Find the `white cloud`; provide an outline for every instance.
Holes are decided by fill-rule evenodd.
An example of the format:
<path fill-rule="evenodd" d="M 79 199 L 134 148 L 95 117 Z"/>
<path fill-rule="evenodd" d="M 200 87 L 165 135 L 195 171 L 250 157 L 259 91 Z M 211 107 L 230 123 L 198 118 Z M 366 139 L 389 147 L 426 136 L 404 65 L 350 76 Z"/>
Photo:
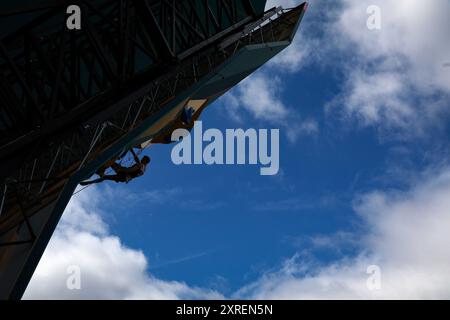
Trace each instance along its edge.
<path fill-rule="evenodd" d="M 364 125 L 369 125 L 375 123 L 383 123 L 391 126 L 404 128 L 411 124 L 413 119 L 418 116 L 411 107 L 410 102 L 402 75 L 394 72 L 383 72 L 372 74 L 368 74 L 364 72 L 355 71 L 350 74 L 346 95 L 342 102 L 347 110 L 351 115 L 356 115 Z"/>
<path fill-rule="evenodd" d="M 318 134 L 319 130 L 319 126 L 316 120 L 309 118 L 303 118 L 297 111 L 290 107 L 286 106 L 281 97 L 282 93 L 283 83 L 279 78 L 273 75 L 271 71 L 263 70 L 252 75 L 246 79 L 233 90 L 225 95 L 224 102 L 232 110 L 231 115 L 237 121 L 242 122 L 242 110 L 251 115 L 254 119 L 278 126 L 283 130 L 291 142 L 295 142 L 299 136 L 314 136 Z"/>
<path fill-rule="evenodd" d="M 98 205 L 102 195 L 97 189 L 92 188 L 87 192 L 80 193 L 73 198 L 47 248 L 24 296 L 25 299 L 219 299 L 223 296 L 214 291 L 190 287 L 184 283 L 173 281 L 164 281 L 156 278 L 148 273 L 148 262 L 142 251 L 129 248 L 122 244 L 119 238 L 109 233 L 107 225 L 103 222 Z M 81 290 L 68 290 L 66 284 L 69 275 L 67 268 L 71 266 L 79 266 L 81 273 Z"/>
<path fill-rule="evenodd" d="M 288 116 L 289 112 L 286 106 L 284 105 L 279 96 L 279 89 L 281 82 L 279 78 L 270 78 L 266 73 L 257 73 L 244 80 L 238 87 L 235 97 L 244 108 L 253 115 L 256 119 L 273 121 L 276 122 L 283 120 Z"/>
<path fill-rule="evenodd" d="M 279 126 L 283 130 L 290 141 L 294 142 L 301 136 L 316 136 L 319 132 L 319 124 L 315 119 L 302 117 L 299 111 L 295 109 L 300 106 L 287 106 L 282 97 L 282 90 L 286 85 L 286 80 L 279 77 L 282 73 L 289 74 L 297 72 L 306 64 L 305 59 L 310 55 L 313 48 L 311 41 L 305 42 L 299 31 L 292 44 L 282 52 L 273 58 L 263 69 L 252 75 L 239 84 L 234 90 L 226 94 L 223 100 L 231 111 L 229 116 L 238 122 L 243 122 L 243 110 L 257 120 L 266 122 L 273 125 Z M 266 7 L 268 9 L 281 5 L 285 8 L 295 7 L 299 1 L 291 0 L 285 0 L 283 1 L 268 1 Z"/>
<path fill-rule="evenodd" d="M 331 112 L 334 121 L 336 111 L 345 119 L 363 126 L 373 126 L 392 137 L 404 139 L 426 136 L 447 125 L 450 112 L 450 72 L 446 66 L 450 61 L 450 43 L 448 39 L 450 2 L 445 0 L 434 0 L 427 2 L 426 6 L 419 0 L 341 0 L 335 1 L 318 0 L 310 2 L 309 9 L 301 26 L 301 30 L 290 47 L 271 61 L 268 65 L 278 72 L 299 72 L 306 65 L 313 63 L 333 76 L 336 72 L 342 75 L 341 93 L 326 106 L 326 111 Z M 367 7 L 377 5 L 381 10 L 381 30 L 368 30 L 367 25 L 368 16 Z M 270 0 L 267 5 L 267 9 L 276 6 L 292 7 L 302 2 L 291 0 Z"/>
<path fill-rule="evenodd" d="M 362 62 L 369 62 L 381 59 L 382 64 L 389 64 L 390 68 L 399 72 L 405 71 L 409 80 L 416 88 L 424 92 L 429 92 L 436 89 L 450 92 L 450 74 L 443 68 L 443 64 L 449 60 L 450 46 L 448 39 L 448 31 L 450 27 L 448 16 L 450 9 L 450 2 L 445 0 L 429 0 L 425 6 L 421 0 L 400 0 L 396 1 L 384 0 L 373 1 L 369 0 L 358 1 L 352 0 L 343 0 L 343 8 L 335 26 L 341 42 L 341 46 L 351 46 L 351 50 L 357 50 Z M 366 28 L 367 14 L 365 14 L 367 7 L 375 4 L 381 8 L 382 27 L 380 31 L 371 31 Z"/>
<path fill-rule="evenodd" d="M 359 124 L 366 126 L 375 126 L 383 131 L 397 132 L 401 138 L 417 137 L 427 132 L 436 125 L 442 126 L 447 121 L 449 113 L 450 81 L 450 73 L 445 66 L 450 60 L 450 43 L 448 39 L 450 2 L 443 0 L 431 0 L 425 5 L 419 0 L 340 0 L 331 5 L 329 1 L 318 0 L 311 3 L 309 11 L 306 16 L 303 46 L 314 48 L 308 50 L 309 56 L 303 59 L 304 63 L 313 62 L 318 66 L 327 68 L 330 74 L 337 70 L 343 77 L 341 93 L 329 106 L 328 110 L 342 112 L 349 120 L 357 119 Z M 369 30 L 366 24 L 369 16 L 366 10 L 371 5 L 379 6 L 381 10 L 381 30 Z"/>
<path fill-rule="evenodd" d="M 290 46 L 283 51 L 278 55 L 273 58 L 268 64 L 268 66 L 279 72 L 283 72 L 292 73 L 299 72 L 304 66 L 308 64 L 308 59 L 313 53 L 314 45 L 312 40 L 306 41 L 301 29 L 297 34 Z"/>
<path fill-rule="evenodd" d="M 354 258 L 348 257 L 326 266 L 317 266 L 299 254 L 287 261 L 280 271 L 268 273 L 259 280 L 236 293 L 236 297 L 242 297 L 260 299 L 450 299 L 450 251 L 450 239 L 448 231 L 450 227 L 450 167 L 440 173 L 429 174 L 407 192 L 375 192 L 362 196 L 355 204 L 355 209 L 366 222 L 367 234 L 359 240 L 363 251 Z M 367 287 L 366 282 L 369 276 L 366 272 L 369 265 L 378 265 L 381 269 L 381 290 L 370 291 Z"/>
<path fill-rule="evenodd" d="M 268 66 L 282 72 L 294 73 L 300 71 L 304 65 L 308 64 L 308 59 L 315 47 L 314 41 L 310 39 L 306 42 L 306 37 L 303 31 L 303 25 L 302 23 L 291 45 L 282 52 L 273 58 L 268 64 Z M 266 10 L 276 7 L 281 6 L 286 9 L 295 7 L 301 2 L 294 0 L 268 0 L 266 6 Z"/>

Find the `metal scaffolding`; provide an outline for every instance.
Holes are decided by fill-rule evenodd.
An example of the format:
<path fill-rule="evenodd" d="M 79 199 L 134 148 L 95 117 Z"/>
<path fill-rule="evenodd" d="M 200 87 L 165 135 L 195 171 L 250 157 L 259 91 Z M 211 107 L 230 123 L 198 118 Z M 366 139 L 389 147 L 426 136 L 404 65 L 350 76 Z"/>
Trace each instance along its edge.
<path fill-rule="evenodd" d="M 69 1 L 82 7 L 83 29 L 78 31 L 67 31 L 65 23 L 67 1 L 50 1 L 46 6 L 38 5 L 10 9 L 0 14 L 0 19 L 14 19 L 21 26 L 0 39 L 0 298 L 17 299 L 21 297 L 72 193 L 78 181 L 92 174 L 94 169 L 110 158 L 125 151 L 134 137 L 144 130 L 149 119 L 157 119 L 174 100 L 206 78 L 216 74 L 217 68 L 247 46 L 285 41 L 289 41 L 304 13 L 306 3 L 290 10 L 274 8 L 264 13 L 265 0 L 176 0 L 101 0 L 97 1 Z"/>

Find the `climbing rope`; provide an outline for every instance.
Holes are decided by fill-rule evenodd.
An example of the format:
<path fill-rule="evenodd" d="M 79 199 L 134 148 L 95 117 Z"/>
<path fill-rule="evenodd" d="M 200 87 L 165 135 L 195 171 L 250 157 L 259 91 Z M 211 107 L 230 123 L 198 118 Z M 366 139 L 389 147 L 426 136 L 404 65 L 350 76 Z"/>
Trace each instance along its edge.
<path fill-rule="evenodd" d="M 78 194 L 91 186 L 92 185 L 87 185 L 89 186 L 86 186 L 79 190 L 75 192 L 74 192 L 72 196 L 74 196 Z"/>

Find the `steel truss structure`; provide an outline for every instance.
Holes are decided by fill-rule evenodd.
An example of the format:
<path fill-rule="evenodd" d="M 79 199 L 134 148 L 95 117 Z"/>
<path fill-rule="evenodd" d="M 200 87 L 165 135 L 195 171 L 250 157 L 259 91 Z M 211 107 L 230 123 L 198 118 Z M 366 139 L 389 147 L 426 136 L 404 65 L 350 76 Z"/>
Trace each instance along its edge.
<path fill-rule="evenodd" d="M 78 182 L 93 173 L 93 169 L 130 147 L 133 138 L 145 129 L 149 119 L 157 120 L 177 97 L 216 72 L 217 68 L 246 46 L 285 41 L 290 37 L 304 14 L 306 3 L 288 11 L 276 7 L 264 13 L 265 0 L 87 0 L 83 1 L 47 1 L 45 5 L 35 4 L 0 12 L 0 21 L 15 21 L 19 27 L 0 38 L 0 299 L 20 299 L 59 220 L 64 209 Z M 66 7 L 75 4 L 82 8 L 82 30 L 68 30 L 66 26 Z"/>

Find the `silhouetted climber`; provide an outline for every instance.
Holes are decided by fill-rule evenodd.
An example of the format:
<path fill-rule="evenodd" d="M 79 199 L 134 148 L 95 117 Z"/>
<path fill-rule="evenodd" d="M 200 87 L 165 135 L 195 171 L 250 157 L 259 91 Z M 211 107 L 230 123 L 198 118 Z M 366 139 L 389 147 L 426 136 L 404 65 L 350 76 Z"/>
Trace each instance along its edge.
<path fill-rule="evenodd" d="M 118 183 L 127 183 L 132 180 L 145 174 L 147 166 L 151 161 L 150 157 L 144 156 L 141 160 L 135 153 L 132 148 L 130 151 L 134 157 L 135 163 L 132 167 L 124 167 L 121 165 L 114 162 L 110 167 L 114 170 L 115 174 L 113 175 L 105 175 L 104 172 L 107 168 L 105 167 L 102 168 L 96 173 L 101 177 L 95 180 L 81 182 L 80 185 L 85 186 L 100 183 L 106 180 L 110 181 L 114 181 Z"/>

